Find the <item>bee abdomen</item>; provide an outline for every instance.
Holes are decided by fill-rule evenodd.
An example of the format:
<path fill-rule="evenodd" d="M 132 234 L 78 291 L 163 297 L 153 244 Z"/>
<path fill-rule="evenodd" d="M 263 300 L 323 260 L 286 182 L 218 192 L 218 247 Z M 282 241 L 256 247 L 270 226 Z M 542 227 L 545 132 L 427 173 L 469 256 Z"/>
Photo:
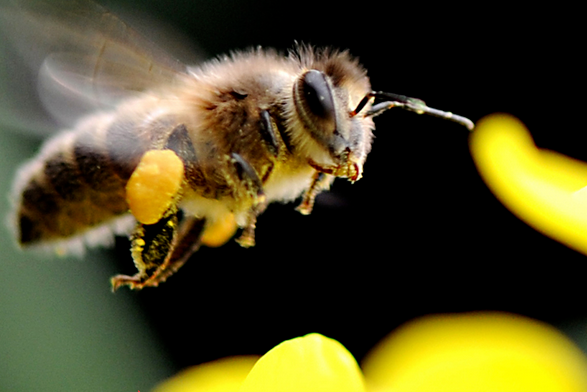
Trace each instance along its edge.
<path fill-rule="evenodd" d="M 59 230 L 53 224 L 55 221 L 54 216 L 59 214 L 60 207 L 59 205 L 60 201 L 58 196 L 49 190 L 35 179 L 32 179 L 23 191 L 21 198 L 21 203 L 18 210 L 18 218 L 17 222 L 19 231 L 18 236 L 19 243 L 24 245 L 45 239 L 50 232 Z M 53 219 L 44 218 L 49 217 Z"/>
<path fill-rule="evenodd" d="M 156 124 L 150 125 L 151 129 L 146 130 L 138 125 L 135 121 L 124 119 L 116 119 L 107 129 L 103 143 L 107 159 L 113 174 L 126 182 L 136 168 L 145 152 L 153 148 L 155 136 L 158 134 L 160 124 Z"/>
<path fill-rule="evenodd" d="M 47 143 L 38 159 L 27 166 L 22 172 L 26 179 L 20 195 L 20 203 L 17 213 L 20 244 L 25 245 L 42 241 L 63 239 L 73 236 L 100 225 L 128 211 L 125 195 L 126 182 L 136 167 L 141 157 L 149 148 L 150 138 L 145 141 L 140 129 L 132 122 L 119 119 L 108 119 L 97 117 L 90 122 L 86 122 L 75 131 L 65 133 Z"/>

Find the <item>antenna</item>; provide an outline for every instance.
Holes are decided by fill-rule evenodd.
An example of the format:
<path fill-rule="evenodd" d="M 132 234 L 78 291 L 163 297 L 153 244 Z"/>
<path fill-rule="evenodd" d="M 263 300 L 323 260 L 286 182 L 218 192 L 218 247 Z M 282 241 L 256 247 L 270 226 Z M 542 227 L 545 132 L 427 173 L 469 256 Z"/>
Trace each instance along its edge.
<path fill-rule="evenodd" d="M 370 92 L 360 101 L 355 110 L 351 112 L 351 117 L 358 114 L 372 98 L 379 99 L 385 99 L 386 101 L 375 104 L 365 113 L 365 117 L 375 117 L 392 108 L 397 107 L 420 114 L 426 114 L 452 121 L 464 126 L 471 132 L 474 127 L 474 122 L 465 117 L 448 112 L 428 107 L 423 100 L 418 99 L 396 94 L 381 92 Z"/>

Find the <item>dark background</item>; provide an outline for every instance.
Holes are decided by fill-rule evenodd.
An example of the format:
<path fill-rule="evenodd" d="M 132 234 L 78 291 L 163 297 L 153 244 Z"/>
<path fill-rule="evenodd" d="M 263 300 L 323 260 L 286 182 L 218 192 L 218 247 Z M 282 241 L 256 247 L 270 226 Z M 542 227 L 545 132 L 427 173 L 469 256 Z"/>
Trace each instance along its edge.
<path fill-rule="evenodd" d="M 258 220 L 255 249 L 242 249 L 233 241 L 218 249 L 203 248 L 175 275 L 158 288 L 134 292 L 122 289 L 113 296 L 138 307 L 171 371 L 224 356 L 239 354 L 261 354 L 284 340 L 315 331 L 338 340 L 360 359 L 376 342 L 399 325 L 415 317 L 431 313 L 494 310 L 512 312 L 545 321 L 563 329 L 580 344 L 587 342 L 587 324 L 583 270 L 586 258 L 526 226 L 500 204 L 481 181 L 468 152 L 468 130 L 453 123 L 400 111 L 391 111 L 376 119 L 376 139 L 366 164 L 363 179 L 354 185 L 337 179 L 330 194 L 320 197 L 311 216 L 302 216 L 294 210 L 295 204 L 272 205 Z M 518 117 L 528 126 L 538 145 L 587 161 L 583 140 L 584 112 L 581 98 L 585 83 L 579 55 L 583 46 L 577 18 L 569 10 L 510 7 L 508 3 L 478 3 L 463 8 L 444 3 L 431 6 L 416 3 L 380 2 L 345 3 L 250 1 L 150 1 L 141 1 L 141 10 L 171 25 L 193 39 L 208 57 L 259 45 L 287 51 L 296 41 L 351 50 L 368 70 L 373 88 L 425 99 L 430 106 L 464 115 L 475 121 L 493 112 L 508 112 Z M 100 261 L 106 276 L 115 272 L 134 273 L 127 239 L 118 240 L 115 249 Z M 109 290 L 107 278 L 98 282 L 102 291 Z"/>
<path fill-rule="evenodd" d="M 232 353 L 259 352 L 286 338 L 317 331 L 342 341 L 358 358 L 387 332 L 410 318 L 427 313 L 490 309 L 514 312 L 555 323 L 584 316 L 582 269 L 585 257 L 545 237 L 520 222 L 491 195 L 478 176 L 468 152 L 467 131 L 455 124 L 399 111 L 376 118 L 376 141 L 365 166 L 364 178 L 354 185 L 337 179 L 332 194 L 320 199 L 312 215 L 305 218 L 294 211 L 294 205 L 273 205 L 258 221 L 256 248 L 243 250 L 234 241 L 219 249 L 202 249 L 180 272 L 157 290 L 146 290 L 135 295 L 181 365 Z M 587 160 L 577 125 L 584 123 L 582 112 L 571 107 L 581 103 L 572 95 L 584 85 L 577 50 L 578 38 L 569 15 L 557 15 L 558 10 L 516 10 L 493 2 L 468 9 L 441 4 L 427 8 L 413 4 L 373 3 L 275 5 L 274 1 L 259 1 L 241 7 L 229 2 L 211 2 L 197 11 L 153 3 L 154 11 L 197 39 L 204 51 L 215 54 L 258 45 L 287 50 L 295 40 L 351 50 L 369 70 L 373 88 L 422 98 L 430 105 L 470 117 L 474 121 L 492 112 L 509 112 L 526 123 L 539 145 Z M 195 328 L 223 341 L 222 347 L 201 347 L 202 342 L 189 337 Z M 186 347 L 198 347 L 198 356 L 185 356 Z M 129 266 L 124 243 L 119 254 Z"/>

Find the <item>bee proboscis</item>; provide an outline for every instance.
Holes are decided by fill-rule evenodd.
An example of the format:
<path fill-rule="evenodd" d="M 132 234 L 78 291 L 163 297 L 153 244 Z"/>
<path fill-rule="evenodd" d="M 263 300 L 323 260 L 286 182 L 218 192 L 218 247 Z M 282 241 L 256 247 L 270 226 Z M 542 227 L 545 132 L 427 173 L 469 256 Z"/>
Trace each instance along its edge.
<path fill-rule="evenodd" d="M 114 233 L 125 232 L 130 234 L 132 256 L 138 271 L 134 276 L 119 275 L 112 278 L 113 290 L 125 284 L 134 289 L 158 285 L 176 271 L 202 244 L 217 246 L 229 240 L 240 227 L 242 231 L 237 241 L 244 247 L 254 246 L 256 218 L 274 201 L 292 201 L 301 197 L 299 212 L 310 215 L 316 195 L 329 188 L 335 178 L 342 177 L 354 182 L 361 178 L 364 164 L 371 147 L 375 116 L 395 107 L 450 119 L 472 129 L 471 120 L 427 107 L 422 100 L 372 90 L 365 69 L 347 52 L 299 45 L 286 56 L 272 50 L 255 49 L 222 57 L 194 67 L 184 66 L 148 43 L 113 14 L 90 1 L 76 1 L 65 10 L 61 1 L 26 0 L 2 11 L 41 29 L 48 39 L 58 36 L 62 44 L 43 61 L 44 76 L 92 101 L 108 101 L 111 86 L 128 93 L 111 107 L 98 109 L 48 141 L 36 157 L 20 169 L 14 187 L 15 223 L 18 242 L 24 247 L 46 244 L 64 252 L 103 242 Z"/>

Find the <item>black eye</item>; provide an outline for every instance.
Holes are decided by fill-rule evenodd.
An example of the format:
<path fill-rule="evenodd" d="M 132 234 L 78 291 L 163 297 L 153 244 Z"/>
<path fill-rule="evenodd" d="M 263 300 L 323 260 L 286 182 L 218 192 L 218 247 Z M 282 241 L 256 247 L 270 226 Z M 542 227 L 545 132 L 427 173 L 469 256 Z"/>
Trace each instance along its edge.
<path fill-rule="evenodd" d="M 325 76 L 322 72 L 315 70 L 311 70 L 306 72 L 298 84 L 298 92 L 300 99 L 304 101 L 304 108 L 308 110 L 313 115 L 322 120 L 333 121 L 335 117 L 335 108 L 330 86 L 327 81 Z"/>

